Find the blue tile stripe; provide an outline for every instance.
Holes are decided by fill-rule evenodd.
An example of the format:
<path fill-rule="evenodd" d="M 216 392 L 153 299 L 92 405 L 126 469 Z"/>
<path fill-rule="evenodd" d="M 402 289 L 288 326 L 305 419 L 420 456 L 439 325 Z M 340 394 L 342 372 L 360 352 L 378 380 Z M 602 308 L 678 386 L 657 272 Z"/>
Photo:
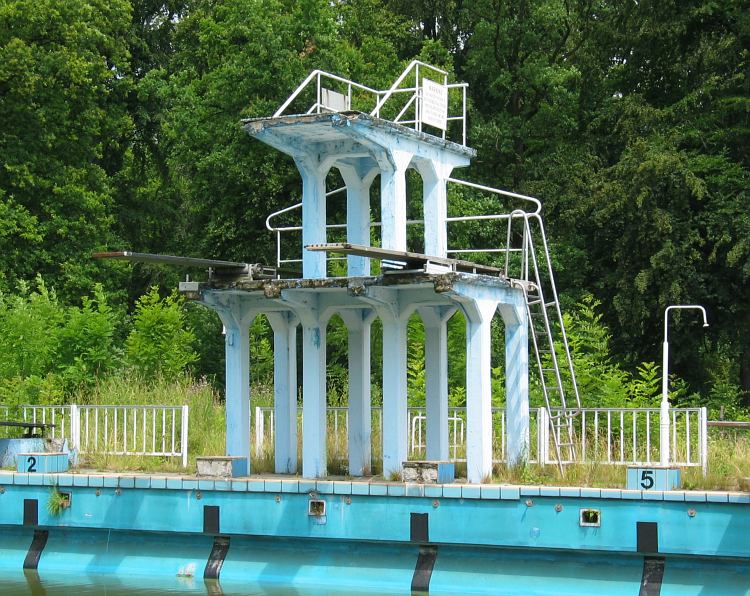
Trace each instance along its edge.
<path fill-rule="evenodd" d="M 37 475 L 0 470 L 0 486 L 24 485 L 65 486 L 100 488 L 223 491 L 303 494 L 308 493 L 346 495 L 461 499 L 494 501 L 501 500 L 517 500 L 529 497 L 603 499 L 619 500 L 668 501 L 729 503 L 750 503 L 750 494 L 730 491 L 646 491 L 606 488 L 537 486 L 452 484 L 410 484 L 361 480 L 342 481 L 303 479 L 288 477 L 275 477 L 271 478 L 253 477 L 244 480 L 152 475 L 115 474 L 111 473 L 91 474 L 66 473 Z"/>

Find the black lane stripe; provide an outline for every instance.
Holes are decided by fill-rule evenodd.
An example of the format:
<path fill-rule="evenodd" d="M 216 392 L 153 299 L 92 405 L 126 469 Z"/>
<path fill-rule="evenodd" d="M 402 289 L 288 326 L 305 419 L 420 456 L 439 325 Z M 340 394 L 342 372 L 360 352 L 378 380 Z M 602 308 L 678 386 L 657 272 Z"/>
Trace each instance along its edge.
<path fill-rule="evenodd" d="M 204 570 L 203 579 L 219 579 L 220 572 L 224 561 L 227 555 L 229 548 L 229 537 L 223 537 L 219 536 L 214 538 L 213 546 Z"/>
<path fill-rule="evenodd" d="M 437 547 L 433 546 L 421 546 L 419 550 L 419 554 L 415 568 L 411 584 L 411 591 L 424 593 L 429 592 L 429 586 L 437 555 Z"/>
<path fill-rule="evenodd" d="M 38 499 L 24 499 L 23 504 L 23 526 L 38 526 Z"/>
<path fill-rule="evenodd" d="M 416 513 L 412 512 L 410 515 L 410 541 L 421 543 L 429 543 L 429 513 Z"/>
<path fill-rule="evenodd" d="M 636 525 L 637 537 L 637 551 L 641 553 L 659 553 L 658 538 L 658 524 L 655 522 L 642 522 L 638 521 Z"/>
<path fill-rule="evenodd" d="M 33 538 L 23 564 L 23 568 L 36 570 L 38 567 L 42 552 L 46 545 L 48 537 L 48 530 L 35 530 Z"/>
<path fill-rule="evenodd" d="M 660 596 L 665 564 L 665 559 L 662 557 L 644 557 L 643 572 L 639 596 Z"/>

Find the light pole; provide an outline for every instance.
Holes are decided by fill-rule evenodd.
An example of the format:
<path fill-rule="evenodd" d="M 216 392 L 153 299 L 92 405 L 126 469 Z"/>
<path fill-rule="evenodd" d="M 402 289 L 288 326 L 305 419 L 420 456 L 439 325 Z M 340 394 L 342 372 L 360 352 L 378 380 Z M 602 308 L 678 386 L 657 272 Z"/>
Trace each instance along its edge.
<path fill-rule="evenodd" d="M 703 316 L 703 327 L 708 327 L 706 312 L 704 307 L 699 305 L 671 305 L 666 308 L 664 314 L 664 335 L 663 348 L 662 371 L 663 375 L 662 382 L 662 397 L 660 409 L 660 466 L 668 466 L 670 457 L 670 440 L 669 436 L 670 428 L 668 390 L 669 375 L 668 366 L 669 353 L 668 334 L 668 314 L 671 309 L 696 309 L 701 311 Z"/>

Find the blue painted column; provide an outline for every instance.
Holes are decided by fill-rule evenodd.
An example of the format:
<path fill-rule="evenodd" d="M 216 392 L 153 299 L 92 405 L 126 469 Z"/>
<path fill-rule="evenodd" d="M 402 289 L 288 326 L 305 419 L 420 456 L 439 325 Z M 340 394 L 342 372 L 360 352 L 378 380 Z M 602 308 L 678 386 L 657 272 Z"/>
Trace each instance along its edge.
<path fill-rule="evenodd" d="M 346 185 L 347 191 L 347 242 L 367 246 L 371 245 L 370 232 L 370 188 L 375 177 L 378 173 L 377 169 L 371 167 L 364 169 L 349 165 L 338 163 L 337 166 Z M 349 255 L 347 259 L 348 265 L 348 277 L 370 276 L 370 259 L 366 257 Z"/>
<path fill-rule="evenodd" d="M 267 313 L 274 335 L 274 399 L 275 473 L 295 474 L 297 470 L 297 379 L 296 344 L 298 320 L 294 314 L 287 312 Z"/>
<path fill-rule="evenodd" d="M 208 293 L 203 296 L 204 304 L 218 313 L 225 328 L 226 418 L 226 455 L 242 457 L 245 461 L 244 468 L 240 473 L 250 474 L 250 372 L 249 327 L 257 312 L 248 308 L 236 295 L 222 301 L 215 295 Z"/>
<path fill-rule="evenodd" d="M 436 160 L 420 162 L 419 171 L 423 181 L 424 250 L 427 255 L 442 257 L 447 257 L 447 229 L 446 225 L 447 211 L 447 181 L 453 169 L 453 165 Z"/>
<path fill-rule="evenodd" d="M 471 307 L 465 309 L 467 316 L 467 376 L 466 380 L 467 394 L 467 475 L 469 483 L 479 483 L 492 474 L 491 351 L 491 322 L 497 307 L 497 301 L 493 299 L 476 299 Z"/>
<path fill-rule="evenodd" d="M 425 365 L 426 387 L 426 417 L 427 421 L 426 444 L 426 459 L 431 460 L 449 460 L 448 385 L 448 351 L 447 322 L 456 310 L 454 307 L 420 307 L 418 311 L 425 327 Z"/>
<path fill-rule="evenodd" d="M 343 310 L 339 313 L 348 328 L 348 380 L 349 384 L 348 405 L 348 449 L 349 473 L 353 476 L 361 476 L 369 474 L 371 470 L 371 368 L 370 351 L 371 323 L 374 317 L 374 312 L 368 309 Z"/>
<path fill-rule="evenodd" d="M 393 474 L 401 474 L 402 463 L 408 459 L 407 374 L 406 369 L 407 334 L 407 323 L 414 306 L 407 307 L 407 311 L 401 308 L 396 290 L 380 287 L 368 287 L 367 292 L 367 299 L 374 307 L 382 323 L 383 335 L 382 378 L 383 402 L 382 427 L 383 475 L 388 478 Z"/>
<path fill-rule="evenodd" d="M 387 249 L 403 251 L 407 250 L 406 235 L 406 187 L 405 172 L 412 158 L 412 153 L 389 147 L 387 151 L 387 159 L 378 159 L 381 169 L 381 246 Z"/>
<path fill-rule="evenodd" d="M 505 304 L 499 307 L 505 323 L 506 418 L 506 460 L 509 465 L 516 465 L 527 460 L 529 452 L 529 396 L 528 371 L 529 357 L 527 311 L 524 304 L 511 305 Z"/>
<path fill-rule="evenodd" d="M 326 319 L 321 316 L 319 305 L 319 294 L 312 292 L 294 291 L 284 290 L 281 299 L 291 307 L 302 325 L 302 341 L 303 361 L 302 384 L 303 414 L 302 435 L 302 475 L 307 478 L 325 477 L 327 471 L 326 380 Z"/>
<path fill-rule="evenodd" d="M 303 222 L 302 239 L 303 251 L 302 249 L 303 278 L 325 278 L 327 273 L 326 268 L 326 253 L 309 251 L 305 250 L 304 246 L 312 244 L 321 244 L 326 242 L 326 178 L 330 165 L 329 159 L 322 163 L 314 158 L 297 156 L 295 162 L 302 178 L 303 185 L 302 200 L 302 218 Z"/>
<path fill-rule="evenodd" d="M 491 379 L 491 328 L 492 320 L 500 302 L 503 292 L 491 287 L 475 284 L 457 284 L 453 287 L 456 294 L 452 296 L 461 306 L 466 317 L 466 338 L 467 360 L 466 365 L 467 419 L 466 449 L 467 469 L 467 478 L 470 483 L 480 483 L 492 475 L 492 402 Z"/>
<path fill-rule="evenodd" d="M 327 471 L 326 416 L 326 324 L 302 324 L 303 336 L 302 343 L 303 355 L 303 476 L 307 478 L 317 478 L 326 476 Z"/>

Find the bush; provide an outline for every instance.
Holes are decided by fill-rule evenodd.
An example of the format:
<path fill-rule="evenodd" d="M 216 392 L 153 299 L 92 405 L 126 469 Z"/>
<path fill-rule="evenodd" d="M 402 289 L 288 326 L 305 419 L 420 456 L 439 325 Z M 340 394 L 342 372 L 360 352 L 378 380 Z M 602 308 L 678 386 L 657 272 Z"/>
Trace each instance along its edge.
<path fill-rule="evenodd" d="M 164 298 L 160 298 L 157 287 L 152 287 L 150 291 L 137 301 L 134 319 L 134 328 L 127 338 L 125 344 L 127 364 L 138 374 L 145 378 L 162 375 L 165 379 L 175 379 L 185 371 L 186 367 L 198 358 L 193 348 L 195 336 L 192 330 L 186 328 L 182 297 L 175 292 Z"/>

